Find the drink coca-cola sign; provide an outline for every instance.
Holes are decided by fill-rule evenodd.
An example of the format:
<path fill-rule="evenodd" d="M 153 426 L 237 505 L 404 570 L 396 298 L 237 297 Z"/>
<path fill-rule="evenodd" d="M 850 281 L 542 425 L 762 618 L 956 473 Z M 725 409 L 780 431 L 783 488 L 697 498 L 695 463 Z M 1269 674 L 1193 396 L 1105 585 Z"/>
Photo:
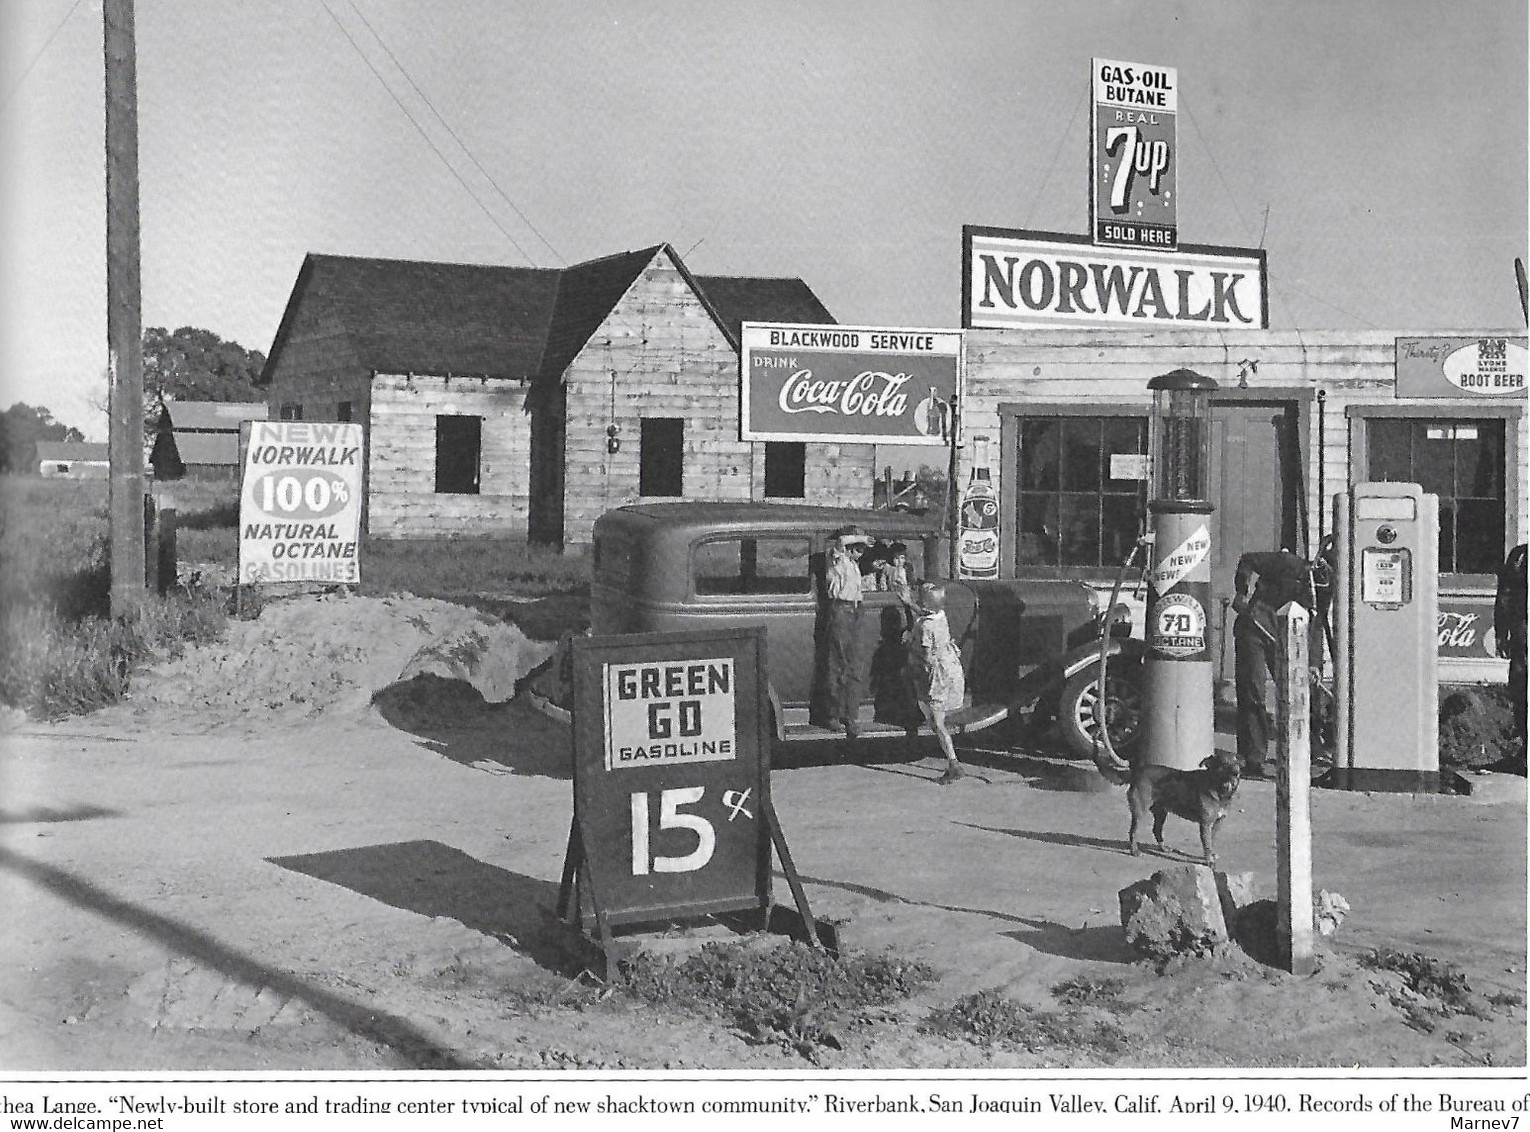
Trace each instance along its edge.
<path fill-rule="evenodd" d="M 949 443 L 953 398 L 958 391 L 962 352 L 961 331 L 762 323 L 744 323 L 742 329 L 740 439 L 943 445 Z"/>

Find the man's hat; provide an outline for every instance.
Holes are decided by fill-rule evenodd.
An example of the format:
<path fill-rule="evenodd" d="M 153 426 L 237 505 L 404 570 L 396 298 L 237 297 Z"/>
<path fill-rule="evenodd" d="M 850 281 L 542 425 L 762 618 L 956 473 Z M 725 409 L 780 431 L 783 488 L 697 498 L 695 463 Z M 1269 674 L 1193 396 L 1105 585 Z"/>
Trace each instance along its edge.
<path fill-rule="evenodd" d="M 871 545 L 872 541 L 858 526 L 852 524 L 838 529 L 832 533 L 831 537 L 835 539 L 841 547 L 847 548 L 857 544 L 867 546 Z"/>

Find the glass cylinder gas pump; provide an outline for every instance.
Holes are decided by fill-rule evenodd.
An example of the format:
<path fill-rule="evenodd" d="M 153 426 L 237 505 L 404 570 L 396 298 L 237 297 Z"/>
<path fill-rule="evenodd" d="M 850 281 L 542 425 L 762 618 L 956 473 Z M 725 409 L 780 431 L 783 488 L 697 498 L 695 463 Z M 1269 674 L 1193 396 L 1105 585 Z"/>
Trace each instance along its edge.
<path fill-rule="evenodd" d="M 1147 384 L 1153 395 L 1149 442 L 1153 489 L 1148 505 L 1153 540 L 1146 630 L 1148 651 L 1145 667 L 1145 711 L 1142 759 L 1148 764 L 1191 770 L 1214 753 L 1213 674 L 1208 632 L 1211 603 L 1211 517 L 1215 509 L 1209 498 L 1211 398 L 1218 386 L 1215 380 L 1183 368 L 1153 379 Z"/>

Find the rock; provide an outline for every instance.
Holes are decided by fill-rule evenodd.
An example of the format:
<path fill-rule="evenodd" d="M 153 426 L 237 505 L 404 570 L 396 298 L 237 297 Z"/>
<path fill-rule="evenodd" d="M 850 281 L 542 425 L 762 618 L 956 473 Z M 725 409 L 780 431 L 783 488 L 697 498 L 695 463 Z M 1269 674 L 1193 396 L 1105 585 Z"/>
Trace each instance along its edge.
<path fill-rule="evenodd" d="M 1122 924 L 1129 945 L 1140 954 L 1153 959 L 1165 959 L 1180 955 L 1208 955 L 1230 940 L 1218 875 L 1206 865 L 1184 865 L 1159 871 L 1150 877 L 1119 891 Z"/>
<path fill-rule="evenodd" d="M 1350 905 L 1342 895 L 1321 889 L 1314 900 L 1314 924 L 1320 935 L 1327 936 L 1334 934 L 1350 910 Z"/>

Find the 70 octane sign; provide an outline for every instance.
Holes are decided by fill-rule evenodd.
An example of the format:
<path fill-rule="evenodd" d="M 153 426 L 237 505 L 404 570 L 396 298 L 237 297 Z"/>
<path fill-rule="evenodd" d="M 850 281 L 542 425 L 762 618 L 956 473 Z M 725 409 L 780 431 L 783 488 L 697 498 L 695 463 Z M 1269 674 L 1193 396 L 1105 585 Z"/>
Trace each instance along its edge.
<path fill-rule="evenodd" d="M 652 634 L 584 638 L 574 641 L 575 832 L 608 921 L 619 923 L 761 907 L 769 895 L 768 760 L 764 738 L 763 635 L 758 628 L 727 632 Z"/>

